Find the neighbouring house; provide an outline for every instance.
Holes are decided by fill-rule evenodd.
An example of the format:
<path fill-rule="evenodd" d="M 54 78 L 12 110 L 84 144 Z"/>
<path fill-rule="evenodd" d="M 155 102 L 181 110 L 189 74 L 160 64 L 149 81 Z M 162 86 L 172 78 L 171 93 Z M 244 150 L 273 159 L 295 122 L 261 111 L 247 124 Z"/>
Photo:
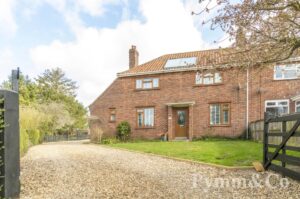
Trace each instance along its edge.
<path fill-rule="evenodd" d="M 117 123 L 126 120 L 131 124 L 133 138 L 140 138 L 155 139 L 164 134 L 168 135 L 169 140 L 178 139 L 191 139 L 204 136 L 214 136 L 237 137 L 246 132 L 249 123 L 263 118 L 265 111 L 278 115 L 296 112 L 300 112 L 300 63 L 300 59 L 294 58 L 282 63 L 256 68 L 243 69 L 238 67 L 231 67 L 224 49 L 216 49 L 163 55 L 144 64 L 138 64 L 139 53 L 134 45 L 129 51 L 129 70 L 119 73 L 114 81 L 89 107 L 91 115 L 97 119 L 103 131 L 103 136 L 115 136 Z M 91 134 L 96 133 L 91 130 Z"/>

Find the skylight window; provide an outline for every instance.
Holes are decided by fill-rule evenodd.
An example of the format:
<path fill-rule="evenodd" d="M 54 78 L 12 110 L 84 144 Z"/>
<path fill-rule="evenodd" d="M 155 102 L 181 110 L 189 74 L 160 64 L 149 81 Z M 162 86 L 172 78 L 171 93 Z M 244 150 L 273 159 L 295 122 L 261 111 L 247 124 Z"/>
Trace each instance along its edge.
<path fill-rule="evenodd" d="M 192 65 L 196 65 L 196 62 L 197 58 L 195 57 L 188 57 L 190 58 L 186 58 L 170 59 L 168 60 L 165 65 L 165 68 L 180 67 L 190 66 Z"/>

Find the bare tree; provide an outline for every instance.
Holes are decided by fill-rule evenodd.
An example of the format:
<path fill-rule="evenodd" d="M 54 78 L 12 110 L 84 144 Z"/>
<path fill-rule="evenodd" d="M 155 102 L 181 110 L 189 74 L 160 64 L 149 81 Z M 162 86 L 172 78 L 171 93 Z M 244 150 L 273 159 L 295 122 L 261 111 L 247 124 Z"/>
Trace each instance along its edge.
<path fill-rule="evenodd" d="M 234 40 L 234 50 L 229 50 L 229 55 L 232 62 L 242 66 L 259 65 L 283 61 L 295 56 L 299 53 L 300 45 L 300 0 L 241 0 L 237 3 L 232 3 L 232 0 L 199 0 L 199 3 L 203 5 L 205 8 L 198 13 L 192 12 L 192 14 L 200 15 L 209 12 L 217 11 L 213 17 L 202 23 L 205 24 L 210 23 L 212 29 L 219 27 L 225 32 L 227 33 L 230 40 Z"/>

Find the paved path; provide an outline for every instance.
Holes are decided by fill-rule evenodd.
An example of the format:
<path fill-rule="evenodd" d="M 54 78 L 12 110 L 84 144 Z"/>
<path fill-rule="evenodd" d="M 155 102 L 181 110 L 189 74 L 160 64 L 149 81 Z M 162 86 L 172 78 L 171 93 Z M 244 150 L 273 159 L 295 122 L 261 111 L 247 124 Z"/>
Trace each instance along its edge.
<path fill-rule="evenodd" d="M 21 198 L 56 198 L 70 199 L 81 198 L 175 198 L 269 198 L 300 198 L 300 183 L 290 180 L 287 188 L 282 188 L 270 189 L 265 183 L 259 188 L 251 188 L 257 180 L 265 181 L 270 173 L 260 174 L 251 181 L 253 174 L 258 174 L 251 170 L 226 170 L 202 165 L 183 162 L 147 155 L 78 142 L 61 142 L 59 143 L 45 144 L 32 147 L 27 154 L 21 161 Z M 279 187 L 279 177 L 271 176 L 272 185 Z M 241 184 L 236 183 L 237 178 Z"/>

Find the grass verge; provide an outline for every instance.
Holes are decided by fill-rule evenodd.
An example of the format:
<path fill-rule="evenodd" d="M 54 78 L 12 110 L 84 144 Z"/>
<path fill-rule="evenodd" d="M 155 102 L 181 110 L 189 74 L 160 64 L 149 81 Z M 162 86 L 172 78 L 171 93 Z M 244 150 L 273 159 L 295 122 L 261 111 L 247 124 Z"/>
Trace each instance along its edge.
<path fill-rule="evenodd" d="M 112 147 L 121 148 L 155 154 L 184 159 L 221 165 L 230 166 L 251 166 L 253 161 L 262 161 L 262 144 L 251 141 L 235 140 L 200 140 L 202 141 L 184 142 L 162 142 L 158 141 L 154 142 L 153 141 L 149 142 L 145 141 L 136 142 L 118 143 L 106 144 Z"/>

